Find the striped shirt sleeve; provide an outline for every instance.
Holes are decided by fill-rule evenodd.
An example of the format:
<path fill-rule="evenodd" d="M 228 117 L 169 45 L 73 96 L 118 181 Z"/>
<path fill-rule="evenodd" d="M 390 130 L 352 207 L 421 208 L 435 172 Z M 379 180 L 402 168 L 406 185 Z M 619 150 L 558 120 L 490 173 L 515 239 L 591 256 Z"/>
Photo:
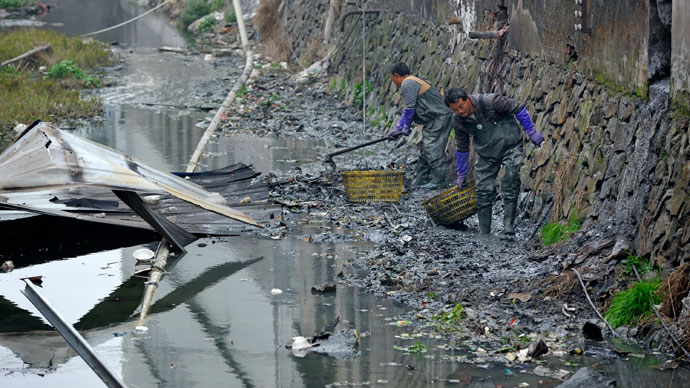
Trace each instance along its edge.
<path fill-rule="evenodd" d="M 408 109 L 415 109 L 416 105 L 417 95 L 421 87 L 419 83 L 409 79 L 407 79 L 402 81 L 401 88 L 401 92 L 405 102 L 404 108 Z"/>

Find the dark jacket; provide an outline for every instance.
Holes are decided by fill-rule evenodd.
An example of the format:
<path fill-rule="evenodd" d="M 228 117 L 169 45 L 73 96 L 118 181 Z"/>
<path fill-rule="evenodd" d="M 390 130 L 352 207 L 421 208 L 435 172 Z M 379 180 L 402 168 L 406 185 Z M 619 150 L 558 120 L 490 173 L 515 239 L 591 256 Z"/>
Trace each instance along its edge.
<path fill-rule="evenodd" d="M 480 156 L 492 156 L 503 151 L 506 147 L 510 147 L 522 141 L 522 136 L 519 125 L 514 116 L 525 106 L 515 100 L 496 94 L 481 94 L 469 95 L 470 100 L 475 109 L 474 115 L 467 117 L 454 116 L 454 128 L 458 152 L 469 152 L 470 144 L 470 134 L 473 135 L 475 149 Z"/>

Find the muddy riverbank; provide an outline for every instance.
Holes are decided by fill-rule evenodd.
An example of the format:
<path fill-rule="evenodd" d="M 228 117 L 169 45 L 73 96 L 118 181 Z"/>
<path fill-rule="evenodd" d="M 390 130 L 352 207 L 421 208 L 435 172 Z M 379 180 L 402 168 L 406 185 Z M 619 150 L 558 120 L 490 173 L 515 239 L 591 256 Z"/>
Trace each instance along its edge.
<path fill-rule="evenodd" d="M 501 236 L 502 209 L 499 201 L 494 210 L 494 232 L 489 240 L 479 238 L 475 216 L 466 221 L 464 227 L 451 229 L 434 225 L 421 205 L 422 201 L 438 192 L 412 190 L 406 183 L 401 201 L 393 204 L 351 204 L 346 201 L 340 171 L 397 168 L 404 170 L 407 183 L 410 179 L 417 151 L 405 142 L 383 143 L 335 158 L 336 169 L 322 161 L 326 153 L 382 135 L 363 128 L 360 112 L 330 93 L 324 79 L 306 86 L 295 82 L 298 76 L 267 70 L 257 74 L 242 100 L 230 111 L 217 134 L 218 138 L 239 132 L 303 139 L 323 139 L 325 146 L 317 148 L 319 156 L 286 173 L 273 173 L 273 196 L 288 209 L 284 216 L 288 234 L 299 233 L 298 237 L 311 243 L 365 241 L 374 243 L 371 248 L 348 260 L 333 280 L 363 288 L 376 295 L 404 303 L 414 309 L 402 319 L 412 332 L 434 331 L 442 333 L 452 348 L 474 351 L 465 361 L 480 364 L 486 360 L 529 369 L 541 365 L 547 359 L 552 368 L 544 373 L 557 379 L 567 377 L 574 366 L 586 364 L 583 353 L 605 363 L 630 358 L 631 352 L 647 353 L 660 367 L 672 369 L 678 366 L 673 356 L 662 348 L 659 332 L 647 341 L 626 349 L 621 344 L 636 344 L 635 337 L 641 338 L 639 329 L 621 327 L 614 336 L 597 317 L 570 267 L 576 265 L 596 303 L 601 307 L 609 290 L 616 286 L 617 263 L 605 261 L 613 244 L 598 249 L 590 243 L 606 239 L 595 232 L 583 233 L 565 243 L 545 249 L 539 240 L 539 226 L 521 217 L 516 238 L 508 241 Z M 537 344 L 541 339 L 548 346 L 548 353 L 527 363 L 518 359 L 521 351 Z M 586 340 L 582 329 L 587 322 L 601 329 L 606 342 Z M 458 307 L 462 305 L 461 319 L 448 324 L 447 319 Z M 309 226 L 310 234 L 290 226 L 297 224 Z"/>
<path fill-rule="evenodd" d="M 677 367 L 656 341 L 613 345 L 612 336 L 597 319 L 570 268 L 577 265 L 598 307 L 605 306 L 609 291 L 615 289 L 616 260 L 606 262 L 611 246 L 583 254 L 588 243 L 607 236 L 587 231 L 556 248 L 542 249 L 534 231 L 540 226 L 521 217 L 515 241 L 503 240 L 497 231 L 490 239 L 479 240 L 474 217 L 458 230 L 433 226 L 420 203 L 434 193 L 405 188 L 401 202 L 393 204 L 347 204 L 339 171 L 400 168 L 409 180 L 417 153 L 407 142 L 383 143 L 335 158 L 337 169 L 323 163 L 323 154 L 383 135 L 362 124 L 361 112 L 334 95 L 331 85 L 317 75 L 308 83 L 297 83 L 295 74 L 275 62 L 258 60 L 252 80 L 229 110 L 201 160 L 204 169 L 225 164 L 234 158 L 253 163 L 272 180 L 272 198 L 285 206 L 280 220 L 271 221 L 268 236 L 202 240 L 190 247 L 190 253 L 169 270 L 160 291 L 163 308 L 148 321 L 149 333 L 137 333 L 127 321 L 91 333 L 114 364 L 135 383 L 192 386 L 227 384 L 235 386 L 325 386 L 350 386 L 384 384 L 395 386 L 461 385 L 466 386 L 556 386 L 582 366 L 591 366 L 628 387 L 644 380 L 650 386 L 673 386 L 688 379 L 687 370 Z M 109 105 L 100 125 L 75 129 L 79 133 L 146 159 L 165 169 L 181 168 L 213 111 L 207 107 L 217 104 L 243 63 L 239 57 L 203 62 L 200 57 L 125 46 L 124 64 L 112 74 L 124 82 L 103 92 Z M 315 355 L 300 358 L 284 347 L 294 335 L 313 335 L 342 313 L 344 326 L 363 332 L 360 352 L 340 358 Z M 115 281 L 96 293 L 102 298 L 131 279 L 133 247 L 90 256 L 93 273 Z M 13 356 L 30 347 L 49 349 L 59 338 L 18 337 L 16 333 L 1 337 L 0 357 L 9 365 L 12 382 L 21 384 L 25 360 Z M 53 385 L 74 376 L 69 370 L 56 373 L 48 350 L 41 359 L 45 371 L 31 370 L 30 382 L 40 382 L 47 371 Z M 45 267 L 31 268 L 49 273 L 51 291 L 70 268 L 83 268 L 86 257 L 70 258 L 59 271 Z M 210 67 L 230 75 L 217 81 L 181 82 Z M 602 329 L 606 342 L 585 340 L 581 328 L 588 321 Z M 189 64 L 191 76 L 154 78 L 167 68 L 178 70 Z M 312 293 L 310 287 L 335 282 L 335 294 Z M 619 336 L 646 338 L 638 329 L 620 329 Z M 548 349 L 545 355 L 530 357 L 536 349 L 541 339 Z M 494 213 L 495 230 L 501 231 L 501 205 Z M 146 93 L 153 79 L 162 79 L 155 94 Z M 70 312 L 76 321 L 84 311 Z M 69 295 L 78 294 L 80 287 L 74 286 Z M 178 111 L 180 120 L 169 120 Z"/>

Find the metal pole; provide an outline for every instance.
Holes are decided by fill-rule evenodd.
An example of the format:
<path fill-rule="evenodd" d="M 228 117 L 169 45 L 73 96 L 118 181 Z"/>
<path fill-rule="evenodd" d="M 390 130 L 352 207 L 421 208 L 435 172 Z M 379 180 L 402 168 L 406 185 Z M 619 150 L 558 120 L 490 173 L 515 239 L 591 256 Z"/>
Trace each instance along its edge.
<path fill-rule="evenodd" d="M 169 245 L 166 240 L 162 240 L 160 243 L 153 262 L 149 276 L 149 280 L 145 283 L 146 287 L 142 298 L 139 324 L 142 325 L 150 309 L 157 286 L 165 271 L 165 267 L 167 264 L 167 260 L 169 253 Z"/>
<path fill-rule="evenodd" d="M 29 279 L 23 279 L 26 285 L 25 289 L 21 291 L 29 300 L 41 313 L 66 341 L 89 366 L 108 387 L 117 388 L 124 388 L 126 387 L 102 361 L 97 356 L 86 340 L 70 325 L 69 326 L 59 312 L 43 297 Z"/>
<path fill-rule="evenodd" d="M 363 76 L 362 87 L 362 103 L 363 125 L 363 132 L 366 132 L 366 44 L 365 17 L 364 2 L 361 3 L 362 13 L 362 72 Z"/>
<path fill-rule="evenodd" d="M 246 53 L 248 50 L 248 38 L 244 23 L 240 0 L 233 0 L 233 4 L 237 23 L 240 34 L 243 49 Z"/>

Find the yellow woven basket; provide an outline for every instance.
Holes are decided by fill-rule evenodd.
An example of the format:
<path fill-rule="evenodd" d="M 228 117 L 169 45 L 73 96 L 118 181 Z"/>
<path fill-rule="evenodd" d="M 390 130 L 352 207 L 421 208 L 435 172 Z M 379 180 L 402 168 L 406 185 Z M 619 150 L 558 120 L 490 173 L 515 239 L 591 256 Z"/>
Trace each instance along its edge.
<path fill-rule="evenodd" d="M 436 225 L 452 225 L 464 220 L 477 212 L 476 194 L 474 184 L 462 190 L 455 186 L 437 195 L 422 202 L 422 204 L 433 221 Z"/>
<path fill-rule="evenodd" d="M 403 179 L 404 173 L 400 171 L 387 171 L 354 171 L 342 172 L 343 182 L 347 199 L 350 202 L 356 203 L 367 202 L 395 202 L 399 201 L 402 193 Z"/>

